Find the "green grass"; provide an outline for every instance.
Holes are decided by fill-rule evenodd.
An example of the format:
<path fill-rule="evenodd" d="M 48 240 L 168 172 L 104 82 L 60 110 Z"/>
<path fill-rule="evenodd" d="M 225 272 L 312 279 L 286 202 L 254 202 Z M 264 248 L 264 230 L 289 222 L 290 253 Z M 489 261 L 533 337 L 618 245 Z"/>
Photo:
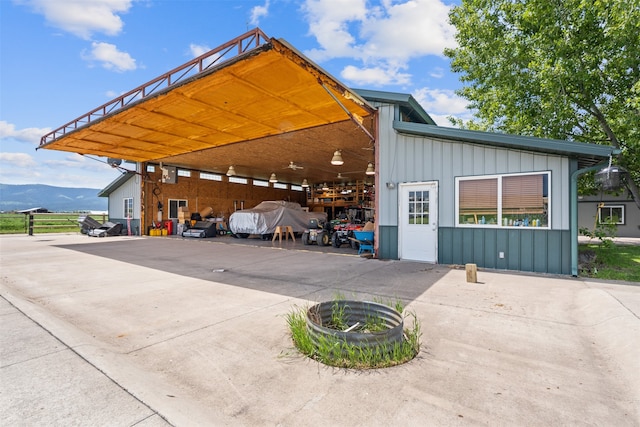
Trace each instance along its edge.
<path fill-rule="evenodd" d="M 581 263 L 579 273 L 580 277 L 589 277 L 607 280 L 616 280 L 634 282 L 640 282 L 640 246 L 628 245 L 613 245 L 609 247 L 597 244 L 579 245 L 580 255 L 589 254 L 587 263 Z"/>
<path fill-rule="evenodd" d="M 376 348 L 361 348 L 355 345 L 351 345 L 334 337 L 327 337 L 321 336 L 317 337 L 318 343 L 314 342 L 307 328 L 306 318 L 309 307 L 296 307 L 286 317 L 294 345 L 301 353 L 328 366 L 356 369 L 366 369 L 390 367 L 411 361 L 419 352 L 420 348 L 421 326 L 414 313 L 402 313 L 406 321 L 410 317 L 413 321 L 411 327 L 405 329 L 403 342 Z M 344 313 L 339 310 L 333 314 L 331 322 L 336 325 L 347 326 L 341 318 Z M 376 330 L 380 322 L 374 319 L 368 320 L 365 329 Z M 396 303 L 395 307 L 402 307 L 402 303 Z"/>
<path fill-rule="evenodd" d="M 78 221 L 79 213 L 53 213 L 49 214 L 38 214 L 34 215 L 34 227 L 33 234 L 50 233 L 60 233 L 79 232 L 80 228 Z M 12 213 L 0 213 L 0 234 L 28 234 L 28 215 Z M 106 221 L 106 216 L 101 215 L 97 215 L 93 218 L 100 222 Z"/>

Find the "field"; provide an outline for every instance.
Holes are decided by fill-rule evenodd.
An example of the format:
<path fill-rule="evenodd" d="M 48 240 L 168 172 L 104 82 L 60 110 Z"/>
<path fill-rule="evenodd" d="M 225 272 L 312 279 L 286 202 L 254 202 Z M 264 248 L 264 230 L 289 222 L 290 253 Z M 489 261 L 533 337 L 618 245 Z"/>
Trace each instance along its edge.
<path fill-rule="evenodd" d="M 52 233 L 57 233 L 80 232 L 80 227 L 78 222 L 78 218 L 85 215 L 77 213 L 47 213 L 45 214 L 33 214 L 33 234 Z M 30 215 L 10 213 L 2 213 L 0 216 L 0 234 L 28 234 Z M 107 221 L 106 215 L 96 215 L 92 217 L 101 223 Z"/>

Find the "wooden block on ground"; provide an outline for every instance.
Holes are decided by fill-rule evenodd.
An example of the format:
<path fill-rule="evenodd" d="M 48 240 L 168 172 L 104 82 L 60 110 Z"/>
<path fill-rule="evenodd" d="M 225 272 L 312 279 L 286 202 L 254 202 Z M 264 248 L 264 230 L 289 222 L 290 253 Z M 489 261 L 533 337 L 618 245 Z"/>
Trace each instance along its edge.
<path fill-rule="evenodd" d="M 466 276 L 466 278 L 467 282 L 472 283 L 477 283 L 477 266 L 478 265 L 469 263 L 470 264 L 465 264 Z"/>

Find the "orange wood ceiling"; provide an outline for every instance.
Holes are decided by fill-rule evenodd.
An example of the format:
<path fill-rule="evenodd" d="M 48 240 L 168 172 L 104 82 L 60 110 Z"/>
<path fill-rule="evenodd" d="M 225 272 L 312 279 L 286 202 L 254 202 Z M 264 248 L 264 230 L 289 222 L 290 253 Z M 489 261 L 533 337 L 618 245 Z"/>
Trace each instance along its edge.
<path fill-rule="evenodd" d="M 374 109 L 354 93 L 281 41 L 270 39 L 269 43 L 174 86 L 159 94 L 146 98 L 44 145 L 43 148 L 144 162 L 162 162 L 191 169 L 224 173 L 230 164 L 235 165 L 238 175 L 265 180 L 274 171 L 282 182 L 299 183 L 303 177 L 315 181 L 329 181 L 340 172 L 347 176 L 351 172 L 354 179 L 363 179 L 367 163 L 373 160 L 373 143 L 363 130 L 352 120 L 344 109 L 363 120 L 363 126 L 374 135 Z M 328 163 L 336 149 L 342 150 L 346 164 L 339 168 Z M 286 168 L 290 161 L 307 168 L 296 171 Z"/>

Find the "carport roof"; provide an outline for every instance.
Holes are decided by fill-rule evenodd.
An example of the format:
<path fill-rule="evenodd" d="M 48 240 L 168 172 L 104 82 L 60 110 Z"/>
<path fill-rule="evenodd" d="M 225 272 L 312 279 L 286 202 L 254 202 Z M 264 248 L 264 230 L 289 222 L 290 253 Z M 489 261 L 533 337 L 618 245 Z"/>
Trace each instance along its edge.
<path fill-rule="evenodd" d="M 268 39 L 260 30 L 256 29 L 147 83 L 59 128 L 42 138 L 40 148 L 74 152 L 141 162 L 162 160 L 192 152 L 220 147 L 239 142 L 257 140 L 292 132 L 344 122 L 351 122 L 352 127 L 358 127 L 365 144 L 372 139 L 372 119 L 364 120 L 375 111 L 364 99 L 314 64 L 283 40 Z M 238 53 L 230 58 L 223 57 L 234 50 L 237 44 Z M 341 148 L 337 143 L 328 150 Z M 247 47 L 254 42 L 256 47 Z"/>

